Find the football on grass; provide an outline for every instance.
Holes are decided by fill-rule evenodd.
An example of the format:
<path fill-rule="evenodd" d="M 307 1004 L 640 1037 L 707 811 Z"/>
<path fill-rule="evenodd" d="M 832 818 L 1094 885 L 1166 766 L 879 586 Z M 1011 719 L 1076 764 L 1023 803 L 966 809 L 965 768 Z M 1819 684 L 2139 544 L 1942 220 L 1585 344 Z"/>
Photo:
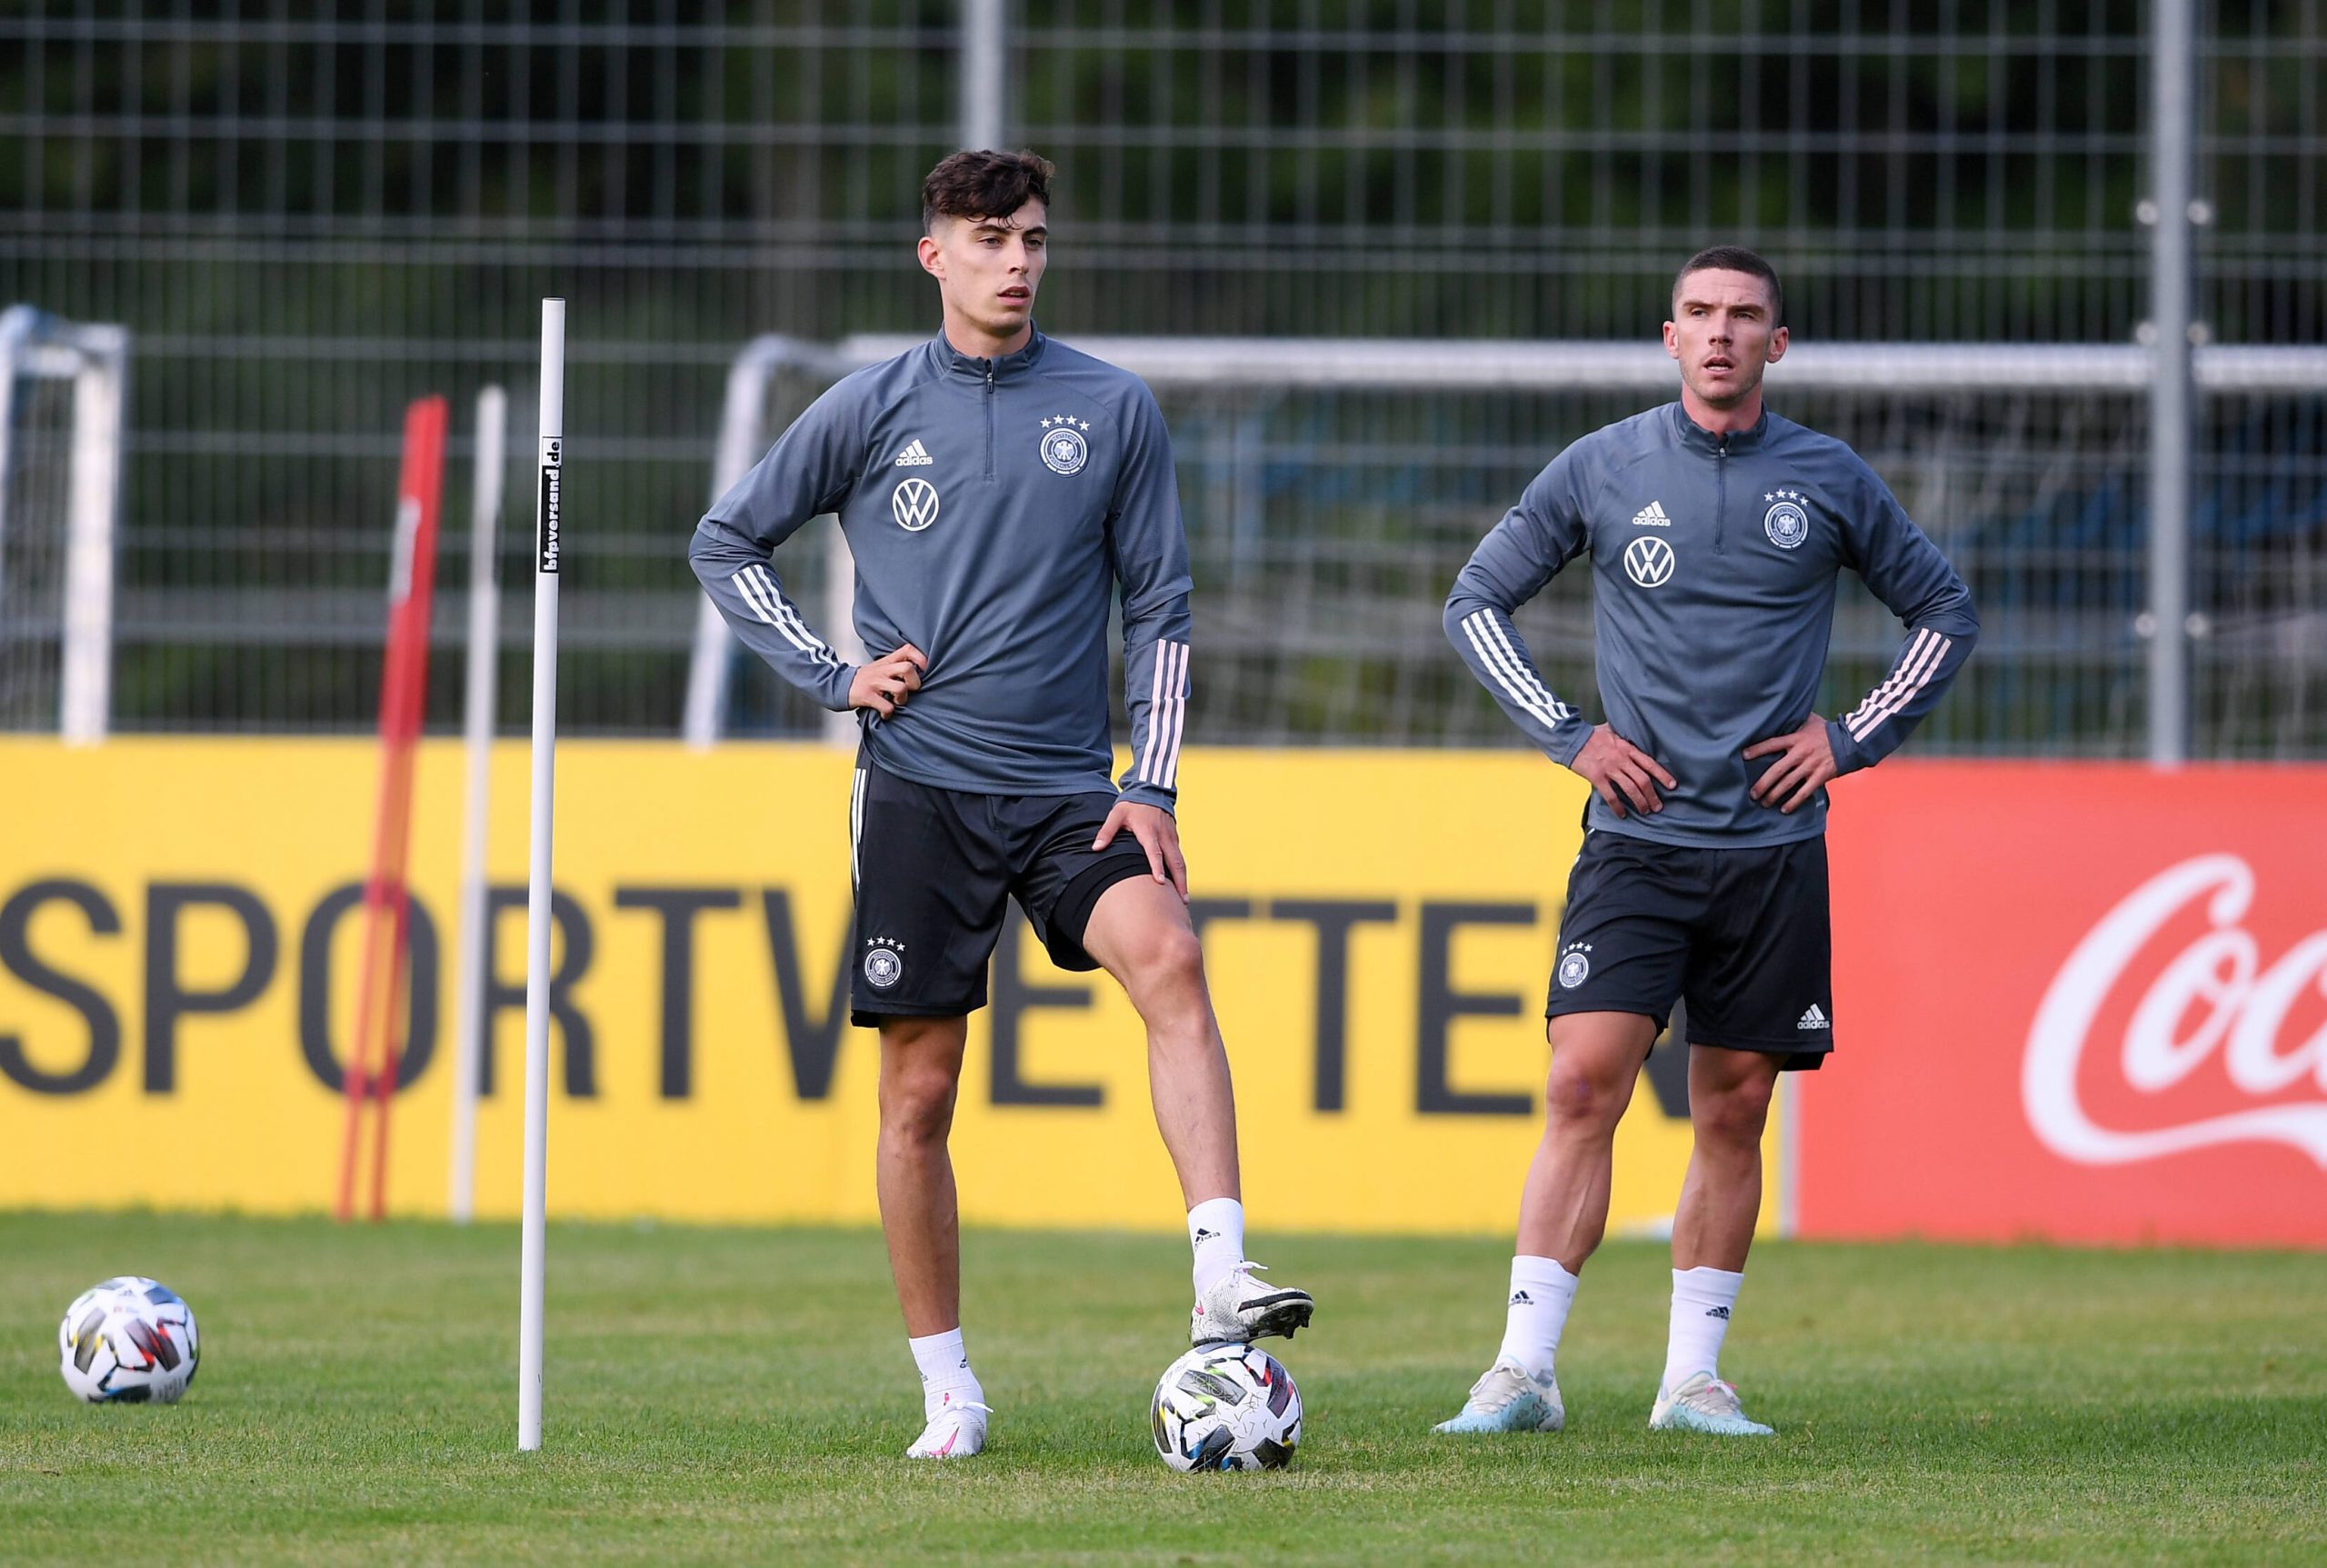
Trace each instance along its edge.
<path fill-rule="evenodd" d="M 185 1393 L 198 1366 L 197 1328 L 190 1305 L 157 1281 L 141 1276 L 119 1276 L 89 1288 L 73 1302 L 59 1328 L 62 1376 L 76 1396 L 90 1403 L 174 1403 Z"/>
<path fill-rule="evenodd" d="M 1303 1409 L 1299 1391 L 1284 1367 L 1268 1353 L 1250 1345 L 1215 1343 L 1194 1348 L 1166 1369 L 1156 1388 L 1151 1412 L 1154 1446 L 1166 1463 L 1182 1472 L 1284 1468 L 1291 1461 L 1300 1441 Z"/>

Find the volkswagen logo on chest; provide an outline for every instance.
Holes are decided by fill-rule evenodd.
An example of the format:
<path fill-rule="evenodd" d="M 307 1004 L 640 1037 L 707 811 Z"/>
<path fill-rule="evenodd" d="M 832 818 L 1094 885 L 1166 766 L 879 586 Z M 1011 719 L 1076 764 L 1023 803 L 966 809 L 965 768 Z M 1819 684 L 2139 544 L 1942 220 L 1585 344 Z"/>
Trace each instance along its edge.
<path fill-rule="evenodd" d="M 1654 588 L 1667 582 L 1673 574 L 1676 558 L 1673 548 L 1660 536 L 1634 537 L 1623 551 L 1623 562 L 1627 575 L 1637 584 L 1645 588 Z"/>
<path fill-rule="evenodd" d="M 939 512 L 940 499 L 936 488 L 926 480 L 913 476 L 898 484 L 892 495 L 892 514 L 899 526 L 910 532 L 924 531 L 934 521 Z"/>

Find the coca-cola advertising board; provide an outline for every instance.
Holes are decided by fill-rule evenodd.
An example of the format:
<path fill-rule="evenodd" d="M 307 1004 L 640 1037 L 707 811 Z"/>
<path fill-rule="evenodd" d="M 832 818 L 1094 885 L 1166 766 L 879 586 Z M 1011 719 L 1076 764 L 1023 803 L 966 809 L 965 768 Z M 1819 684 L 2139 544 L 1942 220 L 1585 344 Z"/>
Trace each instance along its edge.
<path fill-rule="evenodd" d="M 2327 1246 L 2327 768 L 2216 764 L 2162 773 L 2136 764 L 1896 764 L 1839 784 L 1829 833 L 1834 904 L 1835 1054 L 1799 1087 L 1794 1210 L 1802 1235 Z"/>

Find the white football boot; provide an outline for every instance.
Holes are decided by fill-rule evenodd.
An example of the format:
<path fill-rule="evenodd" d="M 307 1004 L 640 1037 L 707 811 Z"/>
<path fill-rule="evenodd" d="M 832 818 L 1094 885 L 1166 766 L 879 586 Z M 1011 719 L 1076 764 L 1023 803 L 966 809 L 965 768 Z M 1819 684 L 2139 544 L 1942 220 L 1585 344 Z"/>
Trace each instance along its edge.
<path fill-rule="evenodd" d="M 1463 1408 L 1456 1416 L 1433 1427 L 1435 1433 L 1455 1434 L 1562 1431 L 1564 1422 L 1564 1407 L 1554 1375 L 1537 1381 L 1513 1361 L 1499 1359 L 1473 1387 Z"/>
<path fill-rule="evenodd" d="M 1726 1435 L 1773 1435 L 1773 1428 L 1744 1417 L 1737 1391 L 1730 1384 L 1700 1371 L 1670 1392 L 1661 1393 L 1653 1406 L 1649 1426 L 1652 1431 L 1683 1430 Z"/>
<path fill-rule="evenodd" d="M 907 1449 L 908 1459 L 944 1459 L 964 1457 L 981 1453 L 985 1441 L 991 1407 L 980 1403 L 956 1400 L 950 1393 L 943 1396 L 944 1403 L 928 1422 L 919 1438 Z"/>
<path fill-rule="evenodd" d="M 1190 1336 L 1191 1345 L 1226 1342 L 1244 1343 L 1276 1334 L 1290 1339 L 1298 1329 L 1310 1325 L 1314 1305 L 1309 1293 L 1295 1288 L 1270 1286 L 1253 1278 L 1253 1271 L 1265 1272 L 1264 1265 L 1243 1262 L 1199 1298 L 1192 1313 Z"/>

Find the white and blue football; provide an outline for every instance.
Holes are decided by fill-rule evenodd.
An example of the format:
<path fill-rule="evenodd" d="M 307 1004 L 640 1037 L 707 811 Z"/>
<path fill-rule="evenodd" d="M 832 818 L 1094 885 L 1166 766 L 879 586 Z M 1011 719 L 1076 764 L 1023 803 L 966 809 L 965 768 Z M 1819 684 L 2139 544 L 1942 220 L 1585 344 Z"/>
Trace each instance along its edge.
<path fill-rule="evenodd" d="M 1300 1442 L 1303 1408 L 1298 1390 L 1287 1370 L 1272 1356 L 1252 1345 L 1221 1343 L 1198 1346 L 1172 1363 L 1157 1384 L 1150 1412 L 1156 1452 L 1169 1466 L 1180 1472 L 1281 1469 L 1289 1464 Z"/>
<path fill-rule="evenodd" d="M 198 1367 L 199 1345 L 194 1313 L 186 1303 L 157 1281 L 141 1276 L 120 1276 L 105 1281 L 80 1294 L 66 1312 L 59 1331 L 62 1376 L 76 1396 L 90 1403 L 175 1403 L 185 1393 Z"/>

